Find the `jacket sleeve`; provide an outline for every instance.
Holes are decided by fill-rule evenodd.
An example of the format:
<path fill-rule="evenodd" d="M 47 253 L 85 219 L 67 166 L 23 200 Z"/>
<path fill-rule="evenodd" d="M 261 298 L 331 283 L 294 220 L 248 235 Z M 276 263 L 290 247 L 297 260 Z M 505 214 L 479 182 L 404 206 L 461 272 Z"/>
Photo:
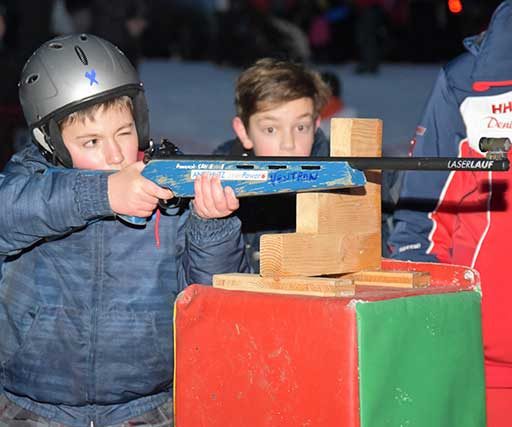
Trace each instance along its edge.
<path fill-rule="evenodd" d="M 24 160 L 23 153 L 14 156 L 0 175 L 0 198 L 2 205 L 0 212 L 0 255 L 13 255 L 44 239 L 58 238 L 98 218 L 112 214 L 108 201 L 107 182 L 108 174 L 72 169 L 49 168 L 41 162 L 28 162 Z"/>
<path fill-rule="evenodd" d="M 232 216 L 220 219 L 203 219 L 195 215 L 192 206 L 180 220 L 178 235 L 178 269 L 180 290 L 192 283 L 205 284 L 212 284 L 212 278 L 213 274 L 240 272 L 245 273 L 249 272 L 249 265 L 245 253 L 243 240 L 241 232 L 241 223 L 238 217 Z"/>
<path fill-rule="evenodd" d="M 404 173 L 403 182 L 397 209 L 394 215 L 394 227 L 388 241 L 388 246 L 391 251 L 391 257 L 397 259 L 419 261 L 439 261 L 431 252 L 432 245 L 431 236 L 434 224 L 430 216 L 442 199 L 443 190 L 450 173 L 442 171 L 437 172 L 408 171 Z M 430 157 L 454 157 L 458 156 L 460 142 L 465 139 L 465 126 L 459 110 L 458 102 L 447 80 L 446 71 L 442 69 L 438 77 L 424 112 L 423 117 L 416 130 L 414 152 L 415 157 L 425 156 Z M 438 249 L 436 253 L 450 252 L 451 243 L 451 232 L 448 226 L 437 230 L 438 243 L 444 247 Z"/>

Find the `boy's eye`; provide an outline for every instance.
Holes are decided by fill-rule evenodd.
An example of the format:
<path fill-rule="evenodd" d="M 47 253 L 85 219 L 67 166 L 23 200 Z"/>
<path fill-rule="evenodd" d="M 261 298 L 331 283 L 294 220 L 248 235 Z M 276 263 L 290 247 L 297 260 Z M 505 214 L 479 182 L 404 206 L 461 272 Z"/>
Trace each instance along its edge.
<path fill-rule="evenodd" d="M 95 139 L 91 139 L 93 140 L 90 140 L 84 143 L 83 146 L 87 148 L 91 148 L 95 146 L 96 145 L 98 141 Z"/>
<path fill-rule="evenodd" d="M 118 134 L 121 136 L 129 136 L 133 134 L 133 133 L 131 129 L 127 129 L 129 130 L 124 130 L 120 133 Z"/>
<path fill-rule="evenodd" d="M 310 128 L 310 126 L 308 125 L 301 124 L 297 126 L 298 131 L 301 132 L 307 132 Z"/>
<path fill-rule="evenodd" d="M 271 134 L 275 132 L 275 128 L 273 127 L 267 127 L 266 129 L 265 127 L 265 132 L 269 134 Z"/>

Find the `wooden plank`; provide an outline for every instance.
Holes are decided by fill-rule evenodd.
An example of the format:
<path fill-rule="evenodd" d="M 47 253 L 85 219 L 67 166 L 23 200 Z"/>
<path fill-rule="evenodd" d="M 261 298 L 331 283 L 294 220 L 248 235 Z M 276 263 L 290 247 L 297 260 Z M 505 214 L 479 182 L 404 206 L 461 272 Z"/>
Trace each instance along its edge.
<path fill-rule="evenodd" d="M 356 286 L 376 286 L 383 287 L 406 288 L 413 288 L 428 287 L 430 284 L 430 274 L 427 272 L 399 271 L 392 271 L 377 270 L 373 271 L 362 271 L 342 276 L 343 277 L 353 280 Z"/>
<path fill-rule="evenodd" d="M 380 157 L 382 154 L 381 144 L 382 134 L 382 120 L 376 119 L 354 118 L 356 119 L 336 118 L 331 120 L 331 156 L 371 156 Z"/>
<path fill-rule="evenodd" d="M 319 276 L 331 274 L 338 274 L 359 271 L 365 269 L 375 269 L 380 268 L 381 258 L 375 256 L 377 244 L 380 244 L 380 233 L 360 233 L 354 230 L 354 232 L 333 234 L 309 234 L 295 233 L 262 235 L 260 243 L 260 274 L 264 277 L 303 276 Z"/>
<path fill-rule="evenodd" d="M 318 233 L 327 234 L 353 231 L 380 234 L 381 227 L 380 184 L 378 184 L 379 193 L 356 195 L 355 189 L 341 191 L 334 193 L 305 193 L 297 194 L 297 233 Z M 382 253 L 379 241 L 376 255 L 379 259 Z"/>
<path fill-rule="evenodd" d="M 326 193 L 302 193 L 297 195 L 297 205 L 296 232 L 301 233 L 331 233 L 351 231 L 370 233 L 375 232 L 380 235 L 381 223 L 381 196 L 380 189 L 381 175 L 379 171 L 365 171 L 368 183 L 364 188 L 349 189 Z M 380 157 L 382 142 L 382 121 L 377 119 L 340 119 L 331 119 L 331 156 L 359 156 Z M 381 257 L 380 243 L 378 241 L 376 257 Z"/>
<path fill-rule="evenodd" d="M 355 292 L 355 287 L 353 281 L 344 277 L 340 278 L 291 277 L 271 278 L 253 274 L 231 273 L 233 274 L 221 274 L 213 276 L 213 286 L 218 288 L 256 292 L 263 292 L 281 294 L 292 294 L 314 296 L 331 296 L 335 297 L 346 296 L 352 296 Z"/>

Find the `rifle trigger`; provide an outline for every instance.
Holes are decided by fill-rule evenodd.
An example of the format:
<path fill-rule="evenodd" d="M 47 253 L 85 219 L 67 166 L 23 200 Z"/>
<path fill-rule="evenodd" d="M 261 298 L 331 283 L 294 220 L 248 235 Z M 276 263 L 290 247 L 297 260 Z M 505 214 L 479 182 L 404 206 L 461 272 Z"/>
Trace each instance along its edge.
<path fill-rule="evenodd" d="M 158 204 L 159 207 L 165 211 L 166 210 L 170 207 L 180 207 L 180 209 L 183 205 L 183 199 L 180 197 L 174 197 L 174 198 L 167 200 L 165 200 L 159 199 Z"/>

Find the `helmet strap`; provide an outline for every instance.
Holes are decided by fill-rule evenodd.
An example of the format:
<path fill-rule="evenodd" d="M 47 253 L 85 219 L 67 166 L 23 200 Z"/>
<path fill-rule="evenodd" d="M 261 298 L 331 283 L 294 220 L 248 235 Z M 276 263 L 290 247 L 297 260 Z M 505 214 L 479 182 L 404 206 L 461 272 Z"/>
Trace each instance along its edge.
<path fill-rule="evenodd" d="M 147 102 L 143 92 L 138 92 L 132 99 L 134 114 L 135 122 L 137 130 L 139 141 L 139 150 L 144 151 L 149 147 L 149 116 Z"/>
<path fill-rule="evenodd" d="M 68 168 L 72 168 L 73 164 L 71 156 L 64 143 L 62 137 L 59 127 L 56 121 L 53 118 L 48 121 L 48 136 L 50 140 L 49 145 L 53 146 L 54 150 L 52 154 L 52 160 L 55 165 L 59 163 Z"/>

